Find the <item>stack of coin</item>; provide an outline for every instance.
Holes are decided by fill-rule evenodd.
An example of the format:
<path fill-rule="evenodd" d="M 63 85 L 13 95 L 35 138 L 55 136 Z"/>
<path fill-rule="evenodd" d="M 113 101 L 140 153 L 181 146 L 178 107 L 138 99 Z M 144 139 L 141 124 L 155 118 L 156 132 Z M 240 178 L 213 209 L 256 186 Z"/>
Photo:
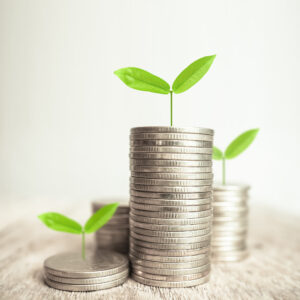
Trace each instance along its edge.
<path fill-rule="evenodd" d="M 122 204 L 118 206 L 118 207 L 113 217 L 109 220 L 107 224 L 106 224 L 95 233 L 96 242 L 98 249 L 104 249 L 113 250 L 121 253 L 128 254 L 129 246 L 129 206 L 126 204 Z M 107 202 L 102 202 L 98 201 L 92 203 L 92 210 L 94 214 L 98 210 L 105 205 L 110 204 Z"/>
<path fill-rule="evenodd" d="M 128 277 L 129 270 L 128 263 L 128 259 L 122 254 L 111 251 L 102 250 L 94 253 L 87 253 L 86 259 L 83 259 L 80 253 L 64 253 L 52 256 L 45 260 L 44 265 L 44 271 L 45 281 L 50 287 L 61 290 L 70 291 L 79 291 L 83 292 L 100 290 L 115 287 L 124 283 Z"/>
<path fill-rule="evenodd" d="M 212 153 L 213 131 L 209 129 L 199 128 L 148 127 L 131 128 L 130 145 L 130 167 L 131 171 L 130 186 L 130 258 L 133 272 L 132 277 L 137 281 L 147 285 L 161 287 L 187 287 L 202 284 L 209 280 L 210 266 L 210 242 L 212 211 L 211 206 L 213 176 L 212 171 Z"/>
<path fill-rule="evenodd" d="M 248 224 L 248 210 L 247 203 L 249 186 L 243 185 L 219 185 L 213 187 L 213 212 L 214 216 L 213 220 L 212 248 L 212 258 L 216 261 L 238 261 L 244 259 L 247 255 L 246 241 Z"/>

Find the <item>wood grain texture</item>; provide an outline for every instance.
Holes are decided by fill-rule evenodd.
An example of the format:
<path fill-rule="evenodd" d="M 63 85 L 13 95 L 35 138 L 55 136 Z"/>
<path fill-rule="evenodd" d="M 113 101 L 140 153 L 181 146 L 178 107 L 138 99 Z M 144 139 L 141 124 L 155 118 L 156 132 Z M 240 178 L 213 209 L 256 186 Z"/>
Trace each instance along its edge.
<path fill-rule="evenodd" d="M 299 219 L 260 208 L 252 208 L 250 216 L 250 227 L 249 240 L 250 257 L 244 261 L 237 263 L 219 263 L 213 264 L 210 282 L 202 286 L 191 288 L 165 289 L 146 286 L 129 279 L 125 284 L 119 287 L 103 291 L 83 293 L 73 293 L 56 290 L 48 287 L 43 283 L 42 265 L 45 258 L 56 253 L 66 251 L 75 251 L 80 249 L 80 240 L 78 236 L 55 232 L 51 231 L 40 224 L 35 215 L 31 213 L 13 222 L 9 226 L 3 227 L 0 232 L 0 299 L 9 299 L 13 300 L 24 299 L 103 299 L 107 300 L 118 299 L 130 300 L 135 299 L 151 300 L 162 299 L 184 299 L 188 300 L 199 299 L 232 299 L 236 300 L 243 299 L 285 299 L 289 300 L 300 299 L 300 224 Z M 73 217 L 79 216 L 86 204 L 74 206 L 61 212 Z M 93 243 L 93 237 L 89 236 L 89 248 Z"/>

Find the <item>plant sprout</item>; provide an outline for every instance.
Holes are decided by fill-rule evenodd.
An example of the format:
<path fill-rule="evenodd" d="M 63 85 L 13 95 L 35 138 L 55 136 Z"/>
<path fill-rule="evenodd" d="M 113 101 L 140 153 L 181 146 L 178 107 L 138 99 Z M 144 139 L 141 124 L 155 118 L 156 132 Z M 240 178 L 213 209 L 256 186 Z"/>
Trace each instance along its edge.
<path fill-rule="evenodd" d="M 222 184 L 225 185 L 226 183 L 226 160 L 235 158 L 236 157 L 246 150 L 251 144 L 254 140 L 259 130 L 260 129 L 252 129 L 243 133 L 231 142 L 224 152 L 224 153 L 218 148 L 217 147 L 213 147 L 213 159 L 216 160 L 222 160 Z"/>
<path fill-rule="evenodd" d="M 54 230 L 64 232 L 75 234 L 81 234 L 82 238 L 82 258 L 85 259 L 85 234 L 89 234 L 95 232 L 107 223 L 111 218 L 114 214 L 119 204 L 120 203 L 115 203 L 106 205 L 101 208 L 90 217 L 86 222 L 84 226 L 82 226 L 77 222 L 61 214 L 53 212 L 50 212 L 39 215 L 38 218 L 48 227 Z"/>
<path fill-rule="evenodd" d="M 164 80 L 142 69 L 133 67 L 122 68 L 114 72 L 126 85 L 132 88 L 137 90 L 146 91 L 154 93 L 165 94 L 170 94 L 170 125 L 173 126 L 173 93 L 177 94 L 185 92 L 187 90 L 197 83 L 207 72 L 212 64 L 214 60 L 216 55 L 202 57 L 195 61 L 182 71 L 177 77 L 174 81 L 172 85 L 172 90 L 169 84 Z"/>

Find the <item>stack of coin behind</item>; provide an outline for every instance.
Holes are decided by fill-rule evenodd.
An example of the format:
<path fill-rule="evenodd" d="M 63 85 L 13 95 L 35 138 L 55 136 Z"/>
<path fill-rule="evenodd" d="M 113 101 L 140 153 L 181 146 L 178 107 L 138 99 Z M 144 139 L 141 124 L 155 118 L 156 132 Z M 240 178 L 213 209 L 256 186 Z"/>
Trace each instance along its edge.
<path fill-rule="evenodd" d="M 50 287 L 67 291 L 79 291 L 83 292 L 88 291 L 93 291 L 111 288 L 124 283 L 128 277 L 129 270 L 127 257 L 119 253 L 114 252 L 112 251 L 102 250 L 94 253 L 88 253 L 85 259 L 82 258 L 80 253 L 64 253 L 52 256 L 45 260 L 44 265 L 44 269 L 45 281 Z"/>
<path fill-rule="evenodd" d="M 118 207 L 113 217 L 109 220 L 107 224 L 106 224 L 95 233 L 96 242 L 99 249 L 107 249 L 114 250 L 121 253 L 128 254 L 129 246 L 129 206 L 126 204 L 122 204 L 118 206 Z M 92 203 L 92 210 L 94 214 L 98 210 L 105 205 L 110 204 L 107 202 L 98 201 Z"/>
<path fill-rule="evenodd" d="M 212 258 L 216 261 L 238 261 L 244 259 L 247 255 L 246 240 L 248 224 L 248 210 L 247 203 L 249 186 L 243 185 L 220 185 L 214 186 L 213 193 L 213 212 L 214 216 L 213 220 L 212 249 Z"/>
<path fill-rule="evenodd" d="M 211 207 L 212 185 L 212 153 L 213 131 L 209 129 L 199 128 L 148 127 L 131 128 L 130 145 L 130 167 L 131 171 L 130 186 L 130 257 L 133 273 L 132 277 L 138 282 L 148 285 L 162 287 L 185 287 L 198 285 L 207 282 L 209 278 L 210 266 L 209 255 L 212 211 Z"/>

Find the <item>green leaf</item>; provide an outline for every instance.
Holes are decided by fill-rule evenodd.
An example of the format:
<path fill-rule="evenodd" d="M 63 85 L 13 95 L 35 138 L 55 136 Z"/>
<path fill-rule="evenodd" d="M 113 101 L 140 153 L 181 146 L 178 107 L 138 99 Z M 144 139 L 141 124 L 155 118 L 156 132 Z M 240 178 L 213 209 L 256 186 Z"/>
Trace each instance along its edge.
<path fill-rule="evenodd" d="M 112 203 L 114 204 L 109 204 L 105 206 L 100 209 L 94 214 L 92 215 L 86 223 L 84 227 L 85 232 L 88 233 L 92 233 L 96 231 L 108 222 L 114 214 L 119 204 L 120 203 Z"/>
<path fill-rule="evenodd" d="M 38 216 L 39 219 L 48 227 L 54 230 L 76 234 L 81 234 L 82 232 L 82 227 L 80 224 L 73 220 L 61 214 L 53 212 L 48 212 L 50 213 L 45 213 Z"/>
<path fill-rule="evenodd" d="M 170 86 L 167 82 L 160 78 L 144 70 L 138 68 L 132 67 L 122 68 L 113 73 L 118 76 L 126 85 L 134 89 L 144 91 L 163 94 L 169 94 L 170 90 Z"/>
<path fill-rule="evenodd" d="M 213 149 L 213 159 L 216 160 L 221 160 L 223 157 L 223 152 L 218 148 L 214 146 Z"/>
<path fill-rule="evenodd" d="M 245 132 L 240 135 L 234 140 L 233 140 L 227 148 L 225 152 L 225 158 L 227 159 L 231 159 L 236 157 L 248 148 L 254 140 L 259 130 L 260 129 L 252 129 Z"/>
<path fill-rule="evenodd" d="M 172 89 L 176 94 L 184 92 L 190 88 L 195 84 L 206 74 L 213 62 L 216 56 L 217 55 L 214 55 L 210 56 L 202 57 L 191 64 L 178 75 L 174 82 L 172 86 Z"/>

